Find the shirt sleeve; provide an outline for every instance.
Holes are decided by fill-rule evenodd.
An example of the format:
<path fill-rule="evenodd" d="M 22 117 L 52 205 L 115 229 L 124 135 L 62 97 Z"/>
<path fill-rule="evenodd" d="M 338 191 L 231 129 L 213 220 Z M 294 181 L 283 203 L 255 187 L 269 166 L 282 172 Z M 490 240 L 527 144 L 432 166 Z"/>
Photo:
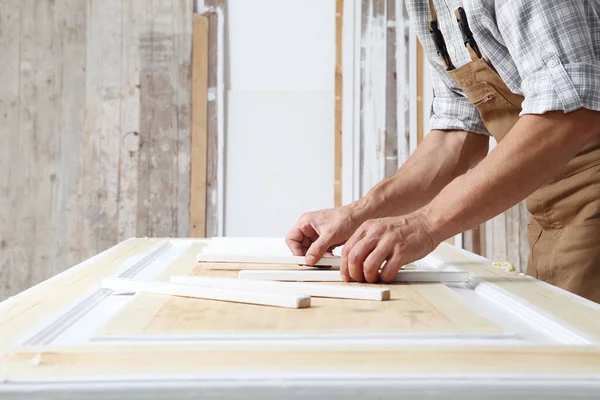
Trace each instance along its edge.
<path fill-rule="evenodd" d="M 448 82 L 444 79 L 445 71 L 440 71 L 439 66 L 434 65 L 432 69 L 432 78 L 433 96 L 430 121 L 430 129 L 449 130 L 461 130 L 488 135 L 490 135 L 483 122 L 477 108 L 470 103 L 462 90 Z"/>
<path fill-rule="evenodd" d="M 582 108 L 600 111 L 600 10 L 596 1 L 508 0 L 503 2 L 497 2 L 496 14 L 499 28 L 506 46 L 514 61 L 522 80 L 522 90 L 525 98 L 521 115 L 528 114 L 542 114 L 549 111 L 562 111 L 566 113 Z"/>

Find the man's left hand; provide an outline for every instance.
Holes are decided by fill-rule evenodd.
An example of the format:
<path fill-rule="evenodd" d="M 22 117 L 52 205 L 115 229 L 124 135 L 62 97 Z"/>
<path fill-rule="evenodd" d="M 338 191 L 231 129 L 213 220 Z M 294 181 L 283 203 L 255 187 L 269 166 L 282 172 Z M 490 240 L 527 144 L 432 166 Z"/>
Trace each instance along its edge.
<path fill-rule="evenodd" d="M 440 242 L 435 240 L 433 230 L 424 213 L 416 212 L 406 216 L 375 219 L 364 222 L 343 247 L 340 270 L 343 280 L 374 283 L 380 281 L 389 282 L 393 281 L 398 271 L 404 266 L 424 257 L 433 251 Z M 385 265 L 381 268 L 385 260 Z"/>

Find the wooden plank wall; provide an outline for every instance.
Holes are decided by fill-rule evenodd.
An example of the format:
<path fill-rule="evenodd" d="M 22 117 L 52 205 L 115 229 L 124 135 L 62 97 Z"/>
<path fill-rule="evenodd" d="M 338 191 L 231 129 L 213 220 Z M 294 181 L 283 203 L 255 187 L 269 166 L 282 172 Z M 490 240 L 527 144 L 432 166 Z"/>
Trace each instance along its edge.
<path fill-rule="evenodd" d="M 0 277 L 0 300 L 19 292 L 127 238 L 134 236 L 187 236 L 189 231 L 191 42 L 193 0 L 106 0 L 101 2 L 77 0 L 36 1 L 0 0 L 0 142 Z"/>

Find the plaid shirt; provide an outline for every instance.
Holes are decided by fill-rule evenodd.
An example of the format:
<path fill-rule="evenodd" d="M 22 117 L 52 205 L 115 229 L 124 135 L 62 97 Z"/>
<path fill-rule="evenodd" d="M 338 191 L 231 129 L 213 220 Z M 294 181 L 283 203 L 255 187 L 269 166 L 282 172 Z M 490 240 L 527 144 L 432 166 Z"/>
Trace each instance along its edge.
<path fill-rule="evenodd" d="M 525 96 L 522 114 L 538 114 L 558 110 L 569 112 L 584 108 L 600 111 L 600 0 L 434 0 L 440 28 L 445 38 L 449 54 L 454 64 L 457 68 L 471 61 L 453 12 L 462 5 L 466 11 L 470 26 L 485 60 L 494 67 L 512 92 Z M 458 129 L 489 135 L 476 108 L 470 104 L 464 94 L 445 71 L 445 67 L 436 51 L 427 26 L 431 18 L 428 0 L 407 0 L 406 5 L 411 21 L 424 48 L 425 54 L 433 68 L 433 86 L 434 92 L 430 129 Z"/>

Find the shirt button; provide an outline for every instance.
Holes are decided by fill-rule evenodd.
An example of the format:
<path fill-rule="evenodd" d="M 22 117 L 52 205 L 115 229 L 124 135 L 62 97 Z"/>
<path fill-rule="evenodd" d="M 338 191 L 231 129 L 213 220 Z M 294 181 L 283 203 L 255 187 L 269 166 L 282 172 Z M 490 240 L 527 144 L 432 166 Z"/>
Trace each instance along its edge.
<path fill-rule="evenodd" d="M 558 60 L 557 62 L 556 58 L 550 58 L 552 59 L 548 60 L 547 65 L 549 68 L 553 68 L 558 66 Z"/>

